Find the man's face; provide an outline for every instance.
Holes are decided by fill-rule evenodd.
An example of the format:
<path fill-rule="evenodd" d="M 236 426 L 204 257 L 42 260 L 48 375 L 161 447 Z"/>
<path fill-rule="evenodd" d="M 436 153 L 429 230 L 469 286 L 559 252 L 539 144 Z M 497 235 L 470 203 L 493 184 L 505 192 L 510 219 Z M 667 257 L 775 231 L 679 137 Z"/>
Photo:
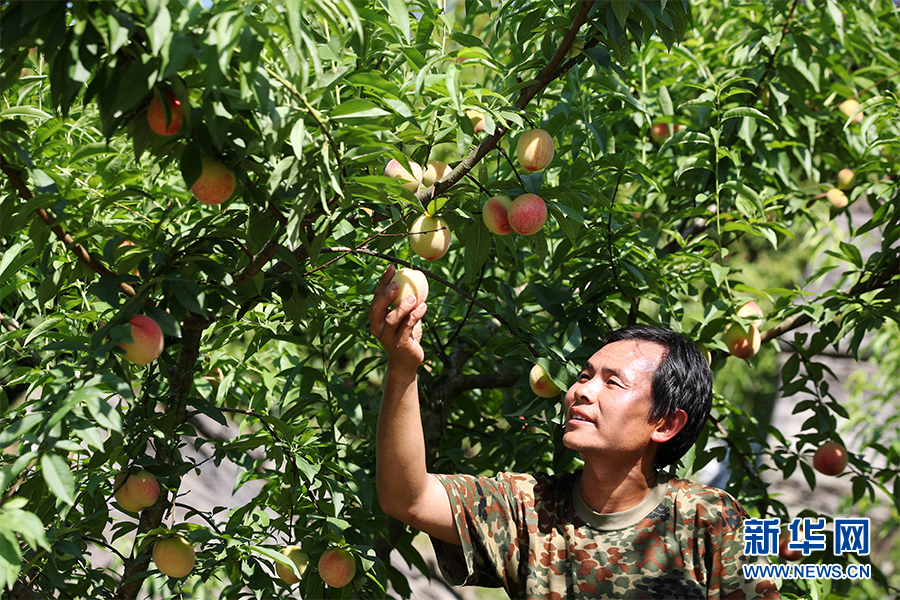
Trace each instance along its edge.
<path fill-rule="evenodd" d="M 664 353 L 664 347 L 655 343 L 635 340 L 625 340 L 606 345 L 593 355 L 585 365 L 577 382 L 568 389 L 564 400 L 566 420 L 563 441 L 565 446 L 582 454 L 583 459 L 598 455 L 625 464 L 639 460 L 645 453 L 657 425 L 648 422 L 651 407 L 652 379 Z"/>

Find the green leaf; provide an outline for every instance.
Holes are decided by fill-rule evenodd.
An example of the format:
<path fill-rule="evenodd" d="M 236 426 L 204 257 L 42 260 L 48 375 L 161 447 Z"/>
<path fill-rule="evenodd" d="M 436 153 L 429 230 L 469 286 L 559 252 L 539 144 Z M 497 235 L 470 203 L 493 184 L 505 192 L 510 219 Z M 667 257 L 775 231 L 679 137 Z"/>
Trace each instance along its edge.
<path fill-rule="evenodd" d="M 343 103 L 333 109 L 329 116 L 333 119 L 339 120 L 344 119 L 382 117 L 391 114 L 370 101 L 361 99 L 354 99 Z"/>
<path fill-rule="evenodd" d="M 53 316 L 55 317 L 49 317 L 32 330 L 24 342 L 26 346 L 33 340 L 60 323 L 65 321 L 64 317 Z"/>
<path fill-rule="evenodd" d="M 151 45 L 151 50 L 154 55 L 159 55 L 160 51 L 169 35 L 171 31 L 172 22 L 171 17 L 164 3 L 160 3 L 159 10 L 149 30 L 149 34 Z"/>
<path fill-rule="evenodd" d="M 760 119 L 774 125 L 776 124 L 766 114 L 754 108 L 748 107 L 738 107 L 727 111 L 720 117 L 722 121 L 734 118 L 745 117 Z"/>
<path fill-rule="evenodd" d="M 8 119 L 14 117 L 30 117 L 42 119 L 48 119 L 52 118 L 52 115 L 31 106 L 15 106 L 0 111 L 0 118 Z"/>
<path fill-rule="evenodd" d="M 466 230 L 466 235 L 464 253 L 464 259 L 466 271 L 466 281 L 472 281 L 480 273 L 483 266 L 490 255 L 491 243 L 491 234 L 484 223 L 482 219 L 475 219 Z"/>
<path fill-rule="evenodd" d="M 627 20 L 631 12 L 631 4 L 630 0 L 611 0 L 612 7 L 617 20 L 622 28 L 625 29 Z"/>
<path fill-rule="evenodd" d="M 404 0 L 387 0 L 387 8 L 390 18 L 399 26 L 407 44 L 412 43 L 412 36 L 410 24 L 410 17 L 408 5 Z"/>
<path fill-rule="evenodd" d="M 62 501 L 70 505 L 74 505 L 75 495 L 75 483 L 74 478 L 67 464 L 59 455 L 52 453 L 47 453 L 42 457 L 41 462 L 42 473 L 45 481 L 53 494 Z"/>
<path fill-rule="evenodd" d="M 707 158 L 697 157 L 688 157 L 681 165 L 675 173 L 675 180 L 678 181 L 683 174 L 688 171 L 699 169 L 713 171 L 712 166 Z"/>

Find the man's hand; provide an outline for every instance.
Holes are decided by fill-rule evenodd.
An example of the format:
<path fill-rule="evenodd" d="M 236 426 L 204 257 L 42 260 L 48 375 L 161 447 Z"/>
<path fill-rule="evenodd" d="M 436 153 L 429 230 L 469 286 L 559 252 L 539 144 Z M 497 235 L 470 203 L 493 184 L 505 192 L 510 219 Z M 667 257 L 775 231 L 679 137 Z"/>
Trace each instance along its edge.
<path fill-rule="evenodd" d="M 416 297 L 412 295 L 398 301 L 398 306 L 391 311 L 390 304 L 398 294 L 399 286 L 390 282 L 395 272 L 395 266 L 389 265 L 376 288 L 369 314 L 370 331 L 384 347 L 390 369 L 415 372 L 424 360 L 424 351 L 421 345 L 422 329 L 421 320 L 426 311 L 426 303 L 416 305 Z"/>

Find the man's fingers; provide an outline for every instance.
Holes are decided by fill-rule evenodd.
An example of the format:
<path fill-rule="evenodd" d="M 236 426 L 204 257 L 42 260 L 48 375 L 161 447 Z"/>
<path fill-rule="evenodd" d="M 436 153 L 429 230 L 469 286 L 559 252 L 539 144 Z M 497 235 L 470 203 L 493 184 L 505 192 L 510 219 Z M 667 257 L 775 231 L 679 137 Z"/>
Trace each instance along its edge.
<path fill-rule="evenodd" d="M 395 271 L 393 265 L 390 265 L 383 275 L 376 289 L 369 313 L 370 329 L 377 338 L 380 331 L 383 326 L 387 307 L 394 298 L 399 290 L 399 286 L 391 287 L 390 281 Z"/>

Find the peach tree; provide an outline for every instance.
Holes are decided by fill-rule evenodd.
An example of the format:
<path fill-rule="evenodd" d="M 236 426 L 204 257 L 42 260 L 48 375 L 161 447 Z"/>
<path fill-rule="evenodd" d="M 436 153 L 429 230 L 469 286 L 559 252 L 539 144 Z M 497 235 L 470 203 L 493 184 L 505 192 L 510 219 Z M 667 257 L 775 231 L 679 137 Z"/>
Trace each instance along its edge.
<path fill-rule="evenodd" d="M 810 491 L 825 477 L 813 469 L 813 452 L 829 441 L 848 447 L 847 498 L 826 515 L 873 514 L 876 553 L 839 559 L 873 563 L 872 581 L 786 581 L 785 594 L 864 598 L 897 593 L 897 574 L 878 568 L 897 560 L 900 450 L 898 311 L 900 207 L 900 17 L 888 0 L 757 2 L 651 0 L 406 2 L 402 0 L 185 0 L 0 2 L 0 168 L 0 589 L 10 598 L 265 597 L 383 598 L 389 585 L 404 597 L 411 591 L 397 561 L 427 570 L 409 529 L 380 512 L 372 481 L 375 426 L 384 359 L 367 330 L 366 311 L 376 283 L 388 265 L 422 269 L 430 286 L 421 392 L 430 468 L 443 473 L 573 469 L 579 460 L 560 445 L 559 399 L 533 395 L 527 380 L 536 363 L 563 390 L 606 330 L 630 324 L 659 324 L 685 333 L 705 347 L 717 376 L 715 409 L 696 450 L 682 460 L 677 473 L 697 478 L 715 468 L 752 515 L 788 519 L 812 512 L 784 502 L 771 486 L 797 472 Z M 541 199 L 546 221 L 524 235 L 486 225 L 482 207 L 492 197 Z M 155 543 L 180 535 L 196 552 L 189 575 L 168 576 L 151 560 Z M 452 239 L 447 253 L 427 262 L 409 248 L 410 228 L 425 215 Z M 124 472 L 151 474 L 160 486 L 150 506 L 119 501 Z M 357 566 L 348 585 L 326 584 L 318 560 L 337 548 Z M 194 500 L 210 469 L 228 464 L 239 474 L 202 503 Z M 776 394 L 806 420 L 794 435 L 771 417 Z M 516 162 L 517 143 L 534 137 L 553 141 L 525 163 Z M 423 184 L 416 175 L 433 160 L 451 166 Z M 843 382 L 826 359 L 838 356 L 853 367 Z M 159 325 L 159 334 L 131 328 L 138 315 Z M 728 352 L 739 327 L 745 334 L 741 359 Z M 128 360 L 122 348 L 134 343 L 148 360 Z M 280 550 L 302 547 L 304 569 Z M 764 317 L 739 311 L 752 300 Z M 835 562 L 822 552 L 804 561 Z M 250 500 L 228 502 L 232 490 Z"/>

